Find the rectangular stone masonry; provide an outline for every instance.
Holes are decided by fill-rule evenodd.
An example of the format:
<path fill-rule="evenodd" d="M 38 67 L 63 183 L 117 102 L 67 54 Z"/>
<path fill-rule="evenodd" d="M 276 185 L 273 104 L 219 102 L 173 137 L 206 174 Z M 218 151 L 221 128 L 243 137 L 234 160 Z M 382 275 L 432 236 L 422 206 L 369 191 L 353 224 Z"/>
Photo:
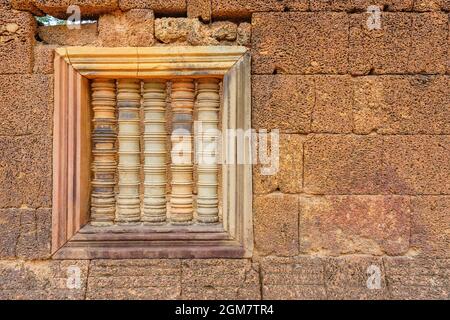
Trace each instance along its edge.
<path fill-rule="evenodd" d="M 9 207 L 18 207 L 27 206 L 32 208 L 43 207 L 51 207 L 52 187 L 52 172 L 51 168 L 52 154 L 52 144 L 50 136 L 38 135 L 26 135 L 17 137 L 4 136 L 0 137 L 0 159 L 2 159 L 0 174 L 0 205 L 2 208 Z"/>
<path fill-rule="evenodd" d="M 352 300 L 376 300 L 380 299 L 384 300 L 389 298 L 389 292 L 387 287 L 390 282 L 386 280 L 386 272 L 383 263 L 382 258 L 378 258 L 369 256 L 347 256 L 349 257 L 327 258 L 325 264 L 324 278 L 325 278 L 328 299 L 337 300 L 335 299 Z"/>
<path fill-rule="evenodd" d="M 367 134 L 375 131 L 380 134 L 450 134 L 450 77 L 446 76 L 369 76 L 354 78 L 354 113 L 355 133 Z"/>
<path fill-rule="evenodd" d="M 311 115 L 313 111 L 315 100 L 314 81 L 314 77 L 310 76 L 267 75 L 254 75 L 252 78 L 252 127 L 256 129 L 268 129 L 266 130 L 278 129 L 284 133 L 309 133 L 311 129 Z"/>
<path fill-rule="evenodd" d="M 293 258 L 283 258 L 271 257 L 265 258 L 261 261 L 262 287 L 263 299 L 270 300 L 274 299 L 287 300 L 320 299 L 326 299 L 326 293 L 324 273 L 324 266 L 323 259 L 313 257 L 301 256 Z"/>
<path fill-rule="evenodd" d="M 278 151 L 279 161 L 272 161 L 277 155 L 275 140 L 274 141 L 274 148 L 271 148 L 272 144 L 272 140 L 270 135 L 268 135 L 267 142 L 267 155 L 268 163 L 261 163 L 260 157 L 258 157 L 258 164 L 253 165 L 253 194 L 263 194 L 278 191 L 285 193 L 298 193 L 302 192 L 303 186 L 303 144 L 306 136 L 291 134 L 279 134 Z M 273 174 L 267 174 L 266 170 L 271 169 L 275 169 Z M 258 140 L 258 145 L 262 147 L 258 152 L 264 149 Z"/>
<path fill-rule="evenodd" d="M 305 254 L 337 255 L 352 254 L 391 255 L 401 255 L 406 253 L 409 248 L 410 230 L 410 204 L 409 197 L 396 196 L 299 196 L 299 216 L 300 253 Z"/>
<path fill-rule="evenodd" d="M 269 11 L 282 11 L 284 7 L 282 1 L 272 0 L 211 0 L 212 14 L 213 18 L 250 18 L 254 12 Z"/>
<path fill-rule="evenodd" d="M 310 0 L 310 10 L 315 11 L 367 11 L 368 6 L 378 6 L 384 11 L 408 11 L 412 10 L 414 0 Z"/>
<path fill-rule="evenodd" d="M 176 259 L 170 260 L 149 259 L 144 260 L 139 259 L 135 260 L 93 260 L 90 267 L 89 279 L 86 299 L 175 299 L 179 297 L 181 290 L 181 261 Z"/>
<path fill-rule="evenodd" d="M 422 256 L 426 256 L 444 258 L 450 258 L 450 235 L 449 231 L 450 221 L 450 196 L 421 196 L 412 198 L 411 242 L 411 246 L 416 253 Z"/>
<path fill-rule="evenodd" d="M 252 45 L 254 50 L 253 61 L 253 74 L 318 74 L 322 73 L 337 74 L 347 73 L 348 69 L 349 39 L 348 35 L 349 19 L 345 13 L 327 12 L 314 13 L 289 12 L 285 13 L 255 13 L 252 17 Z"/>
<path fill-rule="evenodd" d="M 17 300 L 41 299 L 46 300 L 58 300 L 62 299 L 77 300 L 84 299 L 84 295 L 86 288 L 89 261 L 75 261 L 71 260 L 61 261 L 55 261 L 49 260 L 45 261 L 23 262 L 3 260 L 0 263 L 0 277 L 2 280 L 0 283 L 0 299 Z M 79 281 L 74 279 L 79 275 Z"/>
<path fill-rule="evenodd" d="M 115 47 L 120 46 L 143 47 L 152 46 L 154 42 L 154 14 L 152 10 L 144 9 L 134 9 L 121 13 L 120 11 L 101 16 L 98 23 L 98 27 L 99 39 L 102 46 L 106 46 Z"/>
<path fill-rule="evenodd" d="M 254 196 L 253 202 L 255 249 L 257 255 L 265 256 L 269 255 L 288 256 L 293 256 L 298 254 L 298 195 L 286 195 L 277 193 L 266 195 Z"/>
<path fill-rule="evenodd" d="M 118 9 L 118 4 L 119 0 L 108 0 L 96 1 L 76 0 L 34 0 L 35 6 L 42 11 L 47 14 L 58 18 L 65 19 L 71 15 L 71 13 L 67 13 L 67 10 L 70 5 L 75 5 L 79 6 L 81 15 L 83 17 L 94 17 L 106 13 L 111 12 Z"/>
<path fill-rule="evenodd" d="M 186 0 L 119 0 L 119 6 L 122 11 L 126 11 L 132 9 L 149 9 L 153 10 L 156 14 L 165 14 L 169 15 L 176 14 L 185 14 L 186 12 L 187 3 Z"/>
<path fill-rule="evenodd" d="M 415 136 L 387 136 L 383 138 L 384 180 L 385 188 L 385 192 L 399 194 L 420 194 L 437 195 L 450 194 L 450 135 L 433 136 L 423 135 L 417 135 Z"/>
<path fill-rule="evenodd" d="M 338 135 L 319 134 L 309 135 L 304 144 L 304 192 L 311 194 L 378 194 L 382 192 L 383 186 L 382 142 L 381 138 L 374 136 Z"/>
<path fill-rule="evenodd" d="M 94 23 L 84 24 L 78 29 L 68 29 L 66 25 L 46 26 L 38 26 L 38 36 L 45 44 L 63 46 L 78 46 L 91 45 L 96 46 L 100 44 L 98 36 L 98 23 L 96 22 Z M 34 47 L 37 48 L 38 44 Z"/>
<path fill-rule="evenodd" d="M 204 260 L 184 260 L 182 263 L 182 284 L 183 290 L 182 299 L 260 299 L 259 274 L 259 270 L 257 264 L 252 264 L 250 260 L 214 259 L 208 259 Z"/>
<path fill-rule="evenodd" d="M 448 11 L 450 7 L 450 1 L 448 0 L 416 0 L 414 3 L 414 11 L 435 11 L 444 10 Z"/>
<path fill-rule="evenodd" d="M 190 18 L 198 18 L 205 22 L 207 22 L 211 20 L 211 0 L 188 0 L 186 1 L 187 9 L 187 17 Z"/>
<path fill-rule="evenodd" d="M 0 105 L 0 136 L 23 136 L 32 134 L 51 135 L 52 129 L 53 103 L 53 77 L 49 75 L 0 75 Z"/>
<path fill-rule="evenodd" d="M 27 73 L 32 72 L 33 48 L 34 36 L 36 25 L 34 18 L 30 13 L 4 9 L 0 9 L 0 62 L 0 74 Z"/>
<path fill-rule="evenodd" d="M 423 259 L 407 257 L 385 257 L 384 262 L 386 269 L 386 279 L 389 284 L 391 296 L 392 299 L 404 299 L 408 300 L 413 299 L 424 300 L 435 299 L 439 300 L 448 299 L 450 292 L 450 259 Z"/>
<path fill-rule="evenodd" d="M 357 14 L 351 15 L 350 40 L 350 72 L 355 75 L 368 74 L 393 74 L 416 73 L 439 74 L 445 73 L 448 56 L 446 54 L 448 46 L 447 36 L 448 32 L 448 18 L 446 14 L 434 13 L 419 14 L 415 13 L 383 13 L 381 17 L 381 28 L 370 30 L 367 24 L 368 14 Z M 429 54 L 429 48 L 433 48 L 433 54 Z"/>

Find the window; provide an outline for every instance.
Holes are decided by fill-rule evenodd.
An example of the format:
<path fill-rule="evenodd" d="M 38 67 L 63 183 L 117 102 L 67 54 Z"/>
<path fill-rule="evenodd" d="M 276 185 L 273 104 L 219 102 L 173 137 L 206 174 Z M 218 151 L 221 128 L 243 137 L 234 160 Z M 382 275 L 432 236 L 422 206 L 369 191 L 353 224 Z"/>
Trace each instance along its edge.
<path fill-rule="evenodd" d="M 250 128 L 250 58 L 244 47 L 186 47 L 108 48 L 68 47 L 56 50 L 55 67 L 53 226 L 52 248 L 54 259 L 124 258 L 166 258 L 249 257 L 252 253 L 251 160 L 249 136 L 245 134 Z"/>

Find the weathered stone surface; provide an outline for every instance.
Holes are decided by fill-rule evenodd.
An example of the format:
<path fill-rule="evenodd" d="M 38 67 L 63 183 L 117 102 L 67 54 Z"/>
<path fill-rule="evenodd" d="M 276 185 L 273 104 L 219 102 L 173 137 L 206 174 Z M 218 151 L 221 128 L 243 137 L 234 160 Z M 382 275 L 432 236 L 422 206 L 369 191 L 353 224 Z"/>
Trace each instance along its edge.
<path fill-rule="evenodd" d="M 292 74 L 303 74 L 326 73 L 339 74 L 348 72 L 348 33 L 349 23 L 348 16 L 344 13 L 314 13 L 288 12 L 286 13 L 257 13 L 252 16 L 252 45 L 254 49 L 253 64 L 253 72 L 257 74 L 271 74 L 275 73 Z"/>
<path fill-rule="evenodd" d="M 333 135 L 310 135 L 307 139 L 304 145 L 304 190 L 306 193 L 319 194 L 377 194 L 381 192 L 383 183 L 383 178 L 381 175 L 383 171 L 381 152 L 382 148 L 382 141 L 379 137 L 373 136 Z"/>
<path fill-rule="evenodd" d="M 23 299 L 83 299 L 86 288 L 86 284 L 89 261 L 75 261 L 71 260 L 61 261 L 50 260 L 44 261 L 26 262 L 8 261 L 4 260 L 0 262 L 0 277 L 2 280 L 0 283 L 0 299 L 8 299 L 12 300 Z M 76 267 L 79 271 L 79 283 L 73 281 L 74 277 L 73 271 Z"/>
<path fill-rule="evenodd" d="M 8 258 L 10 259 L 15 257 L 17 241 L 20 235 L 20 219 L 21 209 L 0 209 L 0 259 Z"/>
<path fill-rule="evenodd" d="M 326 299 L 326 294 L 324 274 L 324 267 L 323 260 L 319 258 L 302 256 L 293 258 L 277 258 L 273 257 L 265 258 L 261 261 L 262 287 L 263 299 L 272 300 L 287 300 L 322 299 Z"/>
<path fill-rule="evenodd" d="M 237 31 L 237 45 L 247 46 L 251 46 L 251 32 L 252 28 L 250 23 L 249 23 L 244 22 L 239 24 Z"/>
<path fill-rule="evenodd" d="M 45 45 L 39 44 L 34 46 L 34 63 L 33 72 L 43 74 L 52 74 L 54 71 L 53 65 L 54 61 L 54 50 L 58 47 L 54 45 Z"/>
<path fill-rule="evenodd" d="M 235 23 L 227 21 L 218 21 L 212 23 L 210 28 L 212 37 L 219 41 L 224 40 L 228 41 L 232 41 L 236 40 L 237 34 L 237 26 Z"/>
<path fill-rule="evenodd" d="M 98 45 L 98 38 L 97 23 L 90 24 L 82 24 L 79 29 L 75 28 L 71 29 L 64 25 L 52 26 L 38 26 L 38 35 L 41 40 L 46 44 L 55 45 L 79 46 L 88 45 Z"/>
<path fill-rule="evenodd" d="M 423 259 L 403 257 L 399 257 L 393 258 L 387 257 L 384 258 L 386 270 L 386 279 L 389 284 L 391 296 L 392 299 L 416 299 L 420 300 L 427 299 L 448 299 L 450 292 L 450 259 Z"/>
<path fill-rule="evenodd" d="M 420 11 L 418 12 L 429 11 L 447 10 L 450 6 L 450 1 L 446 0 L 416 0 L 414 3 L 414 11 Z"/>
<path fill-rule="evenodd" d="M 199 18 L 203 21 L 207 22 L 211 20 L 211 0 L 188 0 L 186 1 L 187 9 L 187 17 L 190 18 Z"/>
<path fill-rule="evenodd" d="M 254 196 L 253 202 L 255 251 L 260 255 L 292 256 L 298 254 L 298 197 L 295 195 L 286 195 L 278 193 L 273 194 Z"/>
<path fill-rule="evenodd" d="M 414 0 L 314 0 L 310 2 L 310 7 L 312 11 L 366 11 L 369 6 L 376 6 L 380 7 L 384 11 L 407 11 L 412 10 Z"/>
<path fill-rule="evenodd" d="M 150 9 L 159 14 L 165 14 L 169 15 L 174 14 L 186 14 L 186 0 L 119 0 L 119 6 L 122 11 L 126 11 L 132 9 Z"/>
<path fill-rule="evenodd" d="M 383 13 L 381 23 L 381 30 L 369 30 L 367 24 L 368 14 L 358 14 L 352 15 L 350 33 L 350 55 L 351 73 L 355 74 L 418 73 L 445 73 L 447 58 L 446 54 L 447 46 L 448 19 L 447 15 L 438 13 L 426 13 L 422 14 L 410 13 Z M 433 48 L 433 54 L 429 54 L 429 48 Z"/>
<path fill-rule="evenodd" d="M 34 1 L 32 0 L 10 0 L 11 7 L 14 9 L 22 11 L 28 11 L 32 13 L 33 15 L 40 16 L 44 15 L 44 13 L 36 7 Z"/>
<path fill-rule="evenodd" d="M 0 0 L 0 9 L 11 9 L 10 0 Z"/>
<path fill-rule="evenodd" d="M 94 1 L 84 0 L 34 0 L 35 6 L 42 11 L 52 16 L 60 18 L 65 19 L 71 15 L 74 12 L 72 11 L 67 12 L 68 7 L 72 5 L 78 6 L 82 17 L 91 17 L 106 13 L 111 12 L 118 9 L 118 0 L 98 0 Z"/>
<path fill-rule="evenodd" d="M 0 9 L 0 74 L 25 73 L 31 72 L 32 68 L 33 51 L 32 47 L 34 42 L 34 36 L 36 25 L 35 19 L 33 17 L 30 13 L 4 9 Z"/>
<path fill-rule="evenodd" d="M 384 149 L 383 156 L 385 167 L 384 182 L 386 191 L 390 193 L 403 194 L 450 194 L 450 136 L 446 135 L 438 136 L 432 136 L 419 135 L 415 136 L 390 136 L 384 137 L 383 148 Z"/>
<path fill-rule="evenodd" d="M 450 128 L 450 88 L 450 77 L 446 76 L 369 76 L 354 79 L 354 114 L 355 132 L 365 134 L 375 131 L 382 134 L 450 134 Z"/>
<path fill-rule="evenodd" d="M 326 258 L 325 269 L 325 277 L 328 299 L 356 299 L 361 300 L 386 299 L 390 297 L 387 289 L 385 270 L 383 264 L 382 258 L 377 258 L 365 256 L 348 256 L 350 257 L 330 258 Z M 374 279 L 378 274 L 380 277 L 379 288 Z"/>
<path fill-rule="evenodd" d="M 199 260 L 184 260 L 182 263 L 182 284 L 183 290 L 182 299 L 260 299 L 259 274 L 259 270 L 257 264 L 252 264 L 250 260 L 220 259 L 204 259 Z"/>
<path fill-rule="evenodd" d="M 311 129 L 311 115 L 313 111 L 315 99 L 314 84 L 314 78 L 307 76 L 267 75 L 256 75 L 252 77 L 252 127 L 256 129 L 268 129 L 266 130 L 278 129 L 282 132 L 289 133 L 308 133 Z"/>
<path fill-rule="evenodd" d="M 241 32 L 240 39 L 237 39 L 238 35 L 238 27 L 235 23 L 227 21 L 220 21 L 209 24 L 204 24 L 196 18 L 161 18 L 155 20 L 155 36 L 157 40 L 165 44 L 184 45 L 211 45 L 224 44 L 222 45 L 238 44 L 238 41 L 247 41 L 250 36 L 245 28 Z"/>
<path fill-rule="evenodd" d="M 412 207 L 411 246 L 415 251 L 422 256 L 430 256 L 444 258 L 450 258 L 450 196 L 421 196 L 412 198 Z"/>
<path fill-rule="evenodd" d="M 45 259 L 50 257 L 51 237 L 51 209 L 40 208 L 36 210 L 26 209 L 20 211 L 20 235 L 17 240 L 16 255 L 18 258 L 25 259 Z"/>
<path fill-rule="evenodd" d="M 40 207 L 51 207 L 52 173 L 51 167 L 52 153 L 52 144 L 50 136 L 36 135 L 26 135 L 17 137 L 1 136 L 0 141 L 0 207 L 21 207 L 23 204 L 33 208 Z"/>
<path fill-rule="evenodd" d="M 267 141 L 267 156 L 262 158 L 258 157 L 258 164 L 253 166 L 253 192 L 256 194 L 262 194 L 276 191 L 280 191 L 284 193 L 298 193 L 302 192 L 303 174 L 303 143 L 305 139 L 304 136 L 288 134 L 279 134 L 278 153 L 278 164 L 276 160 L 277 156 L 276 146 L 274 140 L 274 149 L 271 146 L 272 141 L 269 134 Z M 268 159 L 263 163 L 261 161 L 265 159 Z M 262 147 L 259 140 L 258 144 Z M 264 149 L 260 149 L 259 152 Z"/>
<path fill-rule="evenodd" d="M 152 10 L 144 9 L 133 9 L 124 13 L 117 11 L 111 14 L 104 15 L 100 16 L 98 29 L 100 42 L 104 46 L 131 46 L 135 47 L 139 46 L 143 47 L 153 45 L 154 41 L 154 15 Z"/>
<path fill-rule="evenodd" d="M 179 297 L 181 290 L 181 261 L 175 259 L 161 260 L 146 259 L 144 260 L 92 260 L 90 268 L 89 279 L 86 299 L 175 299 Z"/>
<path fill-rule="evenodd" d="M 353 124 L 352 108 L 353 98 L 352 81 L 349 76 L 314 76 L 315 85 L 314 106 L 311 116 L 311 132 L 336 133 L 348 133 L 352 132 Z"/>
<path fill-rule="evenodd" d="M 300 196 L 299 201 L 299 216 L 300 253 L 305 254 L 338 255 L 348 254 L 399 255 L 406 253 L 409 247 L 410 229 L 410 203 L 408 197 L 396 196 Z"/>
<path fill-rule="evenodd" d="M 212 16 L 215 18 L 250 18 L 253 12 L 266 11 L 282 11 L 284 7 L 283 3 L 281 1 L 273 0 L 212 0 L 211 4 L 212 12 Z"/>
<path fill-rule="evenodd" d="M 8 135 L 13 136 L 22 136 L 30 134 L 37 134 L 50 135 L 52 131 L 53 99 L 53 83 L 52 76 L 44 75 L 0 75 L 0 88 L 3 88 L 0 92 L 0 136 L 4 136 Z M 7 161 L 7 159 L 2 159 L 2 161 Z"/>

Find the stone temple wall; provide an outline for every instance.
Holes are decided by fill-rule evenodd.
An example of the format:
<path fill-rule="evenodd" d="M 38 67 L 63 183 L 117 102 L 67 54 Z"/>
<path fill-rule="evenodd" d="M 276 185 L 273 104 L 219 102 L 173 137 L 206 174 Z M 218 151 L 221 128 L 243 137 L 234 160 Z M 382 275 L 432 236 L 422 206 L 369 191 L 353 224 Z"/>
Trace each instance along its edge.
<path fill-rule="evenodd" d="M 195 299 L 347 299 L 450 299 L 450 73 L 449 0 L 107 0 L 103 1 L 35 0 L 0 0 L 0 298 L 81 299 L 112 298 Z M 220 45 L 238 44 L 248 46 L 252 53 L 252 127 L 280 130 L 280 170 L 275 176 L 262 176 L 257 165 L 253 173 L 255 253 L 252 259 L 209 259 L 56 261 L 50 259 L 52 169 L 53 48 L 66 45 L 118 46 Z M 33 15 L 49 14 L 63 19 L 69 4 L 80 5 L 82 16 L 97 20 L 97 24 L 85 25 L 81 30 L 38 26 Z M 379 5 L 383 10 L 380 30 L 368 30 L 368 5 Z M 81 289 L 67 289 L 66 268 L 72 264 L 81 268 Z M 381 269 L 381 289 L 369 289 L 366 284 L 371 264 Z"/>

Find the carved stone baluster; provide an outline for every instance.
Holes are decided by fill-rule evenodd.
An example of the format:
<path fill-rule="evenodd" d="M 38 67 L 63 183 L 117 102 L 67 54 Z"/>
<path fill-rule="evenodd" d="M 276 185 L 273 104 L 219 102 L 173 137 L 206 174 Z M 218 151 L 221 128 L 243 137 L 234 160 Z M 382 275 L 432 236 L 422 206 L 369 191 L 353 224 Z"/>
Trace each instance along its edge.
<path fill-rule="evenodd" d="M 115 107 L 116 103 L 115 92 L 115 80 L 100 80 L 94 79 L 91 83 L 91 105 L 93 110 L 92 149 L 93 160 L 92 161 L 92 177 L 91 210 L 91 224 L 97 226 L 104 226 L 113 224 L 115 213 L 115 198 L 114 189 L 116 181 L 116 124 Z"/>
<path fill-rule="evenodd" d="M 218 142 L 219 135 L 218 130 L 220 101 L 219 86 L 219 80 L 212 78 L 206 78 L 198 80 L 196 108 L 197 107 L 196 145 L 197 169 L 197 218 L 200 223 L 213 223 L 219 221 L 218 210 L 218 166 L 217 162 Z"/>
<path fill-rule="evenodd" d="M 120 224 L 136 223 L 140 221 L 140 199 L 139 195 L 140 177 L 140 101 L 141 97 L 140 92 L 140 81 L 133 79 L 127 79 L 125 80 L 118 80 L 117 93 L 118 119 L 119 133 L 118 131 L 119 157 L 118 171 L 119 179 L 118 185 L 119 187 L 117 198 L 117 210 L 116 221 Z"/>
<path fill-rule="evenodd" d="M 193 80 L 189 79 L 178 79 L 173 81 L 172 86 L 171 101 L 172 105 L 172 125 L 173 129 L 171 137 L 172 146 L 171 155 L 172 162 L 171 167 L 171 172 L 172 176 L 171 187 L 172 191 L 171 196 L 171 222 L 177 224 L 183 224 L 190 223 L 193 218 L 193 181 L 192 148 L 192 118 L 195 94 L 195 88 Z"/>
<path fill-rule="evenodd" d="M 144 112 L 144 199 L 142 221 L 149 223 L 157 223 L 166 221 L 166 176 L 167 154 L 167 145 L 166 141 L 167 137 L 165 126 L 166 121 L 165 117 L 166 103 L 166 84 L 164 80 L 146 80 L 144 83 L 143 104 Z"/>

